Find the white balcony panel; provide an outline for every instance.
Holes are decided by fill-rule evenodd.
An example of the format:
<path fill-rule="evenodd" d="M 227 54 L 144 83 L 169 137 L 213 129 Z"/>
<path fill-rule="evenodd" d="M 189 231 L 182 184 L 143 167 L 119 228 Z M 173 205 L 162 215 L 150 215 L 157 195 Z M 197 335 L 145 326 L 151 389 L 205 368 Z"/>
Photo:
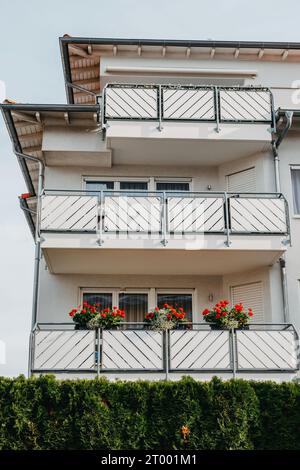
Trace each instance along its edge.
<path fill-rule="evenodd" d="M 272 116 L 271 113 L 271 104 L 269 91 L 263 91 L 247 89 L 248 90 L 240 90 L 220 89 L 220 112 L 221 120 L 238 121 L 250 121 L 259 122 L 270 121 Z"/>
<path fill-rule="evenodd" d="M 163 365 L 162 331 L 131 330 L 118 331 L 110 330 L 103 330 L 103 335 L 102 339 L 103 343 L 102 356 L 102 369 L 117 370 L 162 370 Z"/>
<path fill-rule="evenodd" d="M 35 332 L 34 341 L 34 368 L 38 370 L 88 370 L 93 370 L 95 366 L 95 332 L 86 330 L 85 331 L 63 330 L 41 330 Z"/>
<path fill-rule="evenodd" d="M 135 119 L 152 119 L 157 117 L 157 88 L 117 86 L 119 87 L 108 87 L 106 90 L 105 102 L 106 108 L 106 115 L 107 119 L 116 118 L 122 119 L 126 118 Z"/>
<path fill-rule="evenodd" d="M 294 331 L 248 331 L 237 331 L 237 347 L 238 369 L 275 370 L 294 370 L 298 368 L 297 353 L 297 344 Z"/>
<path fill-rule="evenodd" d="M 47 195 L 42 197 L 42 207 L 41 230 L 62 230 L 66 231 L 71 230 L 81 230 L 88 231 L 96 229 L 97 217 L 97 197 L 80 195 Z"/>
<path fill-rule="evenodd" d="M 214 105 L 214 93 L 212 89 L 179 89 L 165 88 L 163 91 L 163 113 L 164 119 L 200 120 L 212 120 L 215 118 Z"/>
<path fill-rule="evenodd" d="M 175 330 L 170 332 L 170 369 L 175 370 L 185 370 L 216 369 L 230 369 L 230 358 L 229 331 L 188 331 Z"/>
<path fill-rule="evenodd" d="M 105 196 L 104 209 L 104 231 L 111 232 L 139 232 L 144 233 L 159 232 L 161 229 L 161 199 L 158 197 L 144 196 L 138 195 L 124 196 L 118 195 L 120 196 Z"/>
<path fill-rule="evenodd" d="M 168 215 L 168 230 L 175 233 L 216 232 L 224 232 L 224 216 L 223 207 L 224 199 L 221 197 L 209 197 L 205 198 L 201 197 L 182 197 L 169 197 L 167 205 Z"/>
<path fill-rule="evenodd" d="M 286 233 L 288 228 L 287 227 L 285 201 L 279 198 L 274 198 L 232 197 L 230 201 L 231 227 L 232 232 L 247 233 Z"/>

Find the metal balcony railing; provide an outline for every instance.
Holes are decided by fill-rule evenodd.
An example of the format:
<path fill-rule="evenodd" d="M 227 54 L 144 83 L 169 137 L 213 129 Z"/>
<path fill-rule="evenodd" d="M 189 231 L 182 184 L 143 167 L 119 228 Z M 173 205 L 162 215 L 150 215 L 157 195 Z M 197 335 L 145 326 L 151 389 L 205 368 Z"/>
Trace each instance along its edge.
<path fill-rule="evenodd" d="M 257 87 L 226 87 L 182 85 L 155 85 L 133 84 L 107 84 L 103 91 L 102 98 L 102 116 L 103 126 L 109 120 L 135 120 L 158 121 L 160 128 L 163 121 L 190 121 L 216 122 L 218 127 L 219 123 L 270 123 L 273 128 L 275 123 L 272 92 L 267 88 Z"/>
<path fill-rule="evenodd" d="M 299 369 L 298 358 L 298 336 L 292 324 L 251 324 L 248 330 L 233 329 L 229 330 L 212 330 L 207 323 L 189 323 L 185 328 L 166 331 L 156 331 L 145 328 L 143 323 L 127 323 L 117 329 L 107 330 L 74 330 L 74 324 L 38 324 L 31 336 L 31 368 L 33 372 L 69 372 L 98 374 L 112 372 L 161 372 L 167 376 L 172 372 L 191 373 L 208 372 L 231 373 L 234 377 L 240 372 L 295 372 Z"/>
<path fill-rule="evenodd" d="M 122 234 L 126 236 L 135 235 L 147 236 L 151 238 L 160 238 L 165 245 L 169 236 L 175 237 L 205 234 L 224 234 L 228 245 L 231 237 L 238 234 L 243 235 L 289 235 L 289 222 L 287 201 L 280 193 L 262 193 L 190 192 L 180 191 L 176 192 L 156 191 L 117 191 L 107 190 L 98 192 L 46 190 L 42 196 L 41 213 L 41 231 L 64 232 L 93 232 L 98 233 L 100 245 L 107 234 Z"/>

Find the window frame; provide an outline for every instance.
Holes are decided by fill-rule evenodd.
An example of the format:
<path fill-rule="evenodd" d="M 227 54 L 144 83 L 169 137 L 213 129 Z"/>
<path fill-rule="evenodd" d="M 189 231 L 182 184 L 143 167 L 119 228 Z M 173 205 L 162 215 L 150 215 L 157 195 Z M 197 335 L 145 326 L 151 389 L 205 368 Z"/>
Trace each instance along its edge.
<path fill-rule="evenodd" d="M 294 188 L 292 176 L 292 171 L 295 170 L 299 171 L 300 173 L 300 165 L 296 164 L 290 164 L 290 176 L 291 190 L 292 208 L 293 208 L 292 217 L 295 219 L 300 219 L 300 212 L 299 214 L 295 212 L 294 195 Z"/>
<path fill-rule="evenodd" d="M 120 182 L 146 182 L 147 184 L 147 191 L 149 191 L 150 182 L 150 178 L 144 177 L 129 177 L 131 176 L 126 177 L 110 176 L 101 175 L 99 176 L 82 176 L 82 190 L 87 191 L 87 187 L 86 182 L 93 182 L 102 181 L 113 182 L 114 184 L 114 189 L 110 190 L 111 191 L 120 191 Z M 140 191 L 142 190 L 138 190 L 136 191 Z"/>

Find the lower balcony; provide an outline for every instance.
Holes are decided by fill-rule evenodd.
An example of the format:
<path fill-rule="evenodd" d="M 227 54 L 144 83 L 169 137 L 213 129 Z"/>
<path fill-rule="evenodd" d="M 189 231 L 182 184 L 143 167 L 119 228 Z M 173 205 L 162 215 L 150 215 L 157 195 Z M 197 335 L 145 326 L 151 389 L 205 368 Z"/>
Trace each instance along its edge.
<path fill-rule="evenodd" d="M 250 324 L 248 329 L 214 330 L 206 323 L 190 323 L 183 329 L 167 330 L 161 331 L 146 329 L 143 323 L 126 323 L 117 329 L 107 330 L 74 330 L 72 324 L 38 324 L 31 337 L 31 373 L 54 373 L 62 377 L 91 377 L 95 376 L 120 377 L 130 379 L 134 377 L 161 379 L 167 378 L 175 379 L 185 375 L 190 375 L 200 380 L 205 380 L 215 375 L 225 378 L 239 377 L 257 379 L 273 379 L 281 381 L 294 379 L 299 371 L 298 356 L 298 336 L 292 324 Z"/>
<path fill-rule="evenodd" d="M 41 220 L 42 248 L 51 273 L 113 274 L 170 274 L 171 270 L 179 275 L 188 274 L 226 274 L 243 270 L 249 270 L 272 265 L 284 251 L 289 238 L 289 223 L 287 203 L 281 194 L 269 194 L 209 192 L 205 193 L 188 192 L 110 191 L 95 192 L 46 190 L 42 197 Z"/>

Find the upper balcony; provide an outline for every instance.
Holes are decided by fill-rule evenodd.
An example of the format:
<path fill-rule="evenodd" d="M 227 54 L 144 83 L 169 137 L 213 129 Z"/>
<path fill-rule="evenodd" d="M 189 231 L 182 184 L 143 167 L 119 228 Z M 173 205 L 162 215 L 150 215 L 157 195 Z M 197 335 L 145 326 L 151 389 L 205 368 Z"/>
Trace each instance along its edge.
<path fill-rule="evenodd" d="M 95 191 L 69 191 L 47 190 L 42 197 L 41 224 L 42 247 L 51 270 L 56 273 L 119 274 L 167 274 L 174 272 L 181 274 L 224 274 L 271 265 L 283 253 L 289 233 L 289 224 L 287 203 L 281 194 L 267 194 L 241 193 L 237 194 L 206 192 L 208 193 L 127 190 L 115 191 L 111 190 Z"/>
<path fill-rule="evenodd" d="M 107 145 L 113 152 L 113 164 L 142 164 L 151 165 L 156 164 L 185 165 L 206 164 L 216 164 L 248 156 L 266 149 L 266 145 L 271 142 L 271 132 L 274 127 L 274 115 L 272 94 L 267 88 L 199 86 L 189 85 L 150 85 L 108 84 L 104 89 L 102 95 L 102 126 L 106 129 Z"/>

